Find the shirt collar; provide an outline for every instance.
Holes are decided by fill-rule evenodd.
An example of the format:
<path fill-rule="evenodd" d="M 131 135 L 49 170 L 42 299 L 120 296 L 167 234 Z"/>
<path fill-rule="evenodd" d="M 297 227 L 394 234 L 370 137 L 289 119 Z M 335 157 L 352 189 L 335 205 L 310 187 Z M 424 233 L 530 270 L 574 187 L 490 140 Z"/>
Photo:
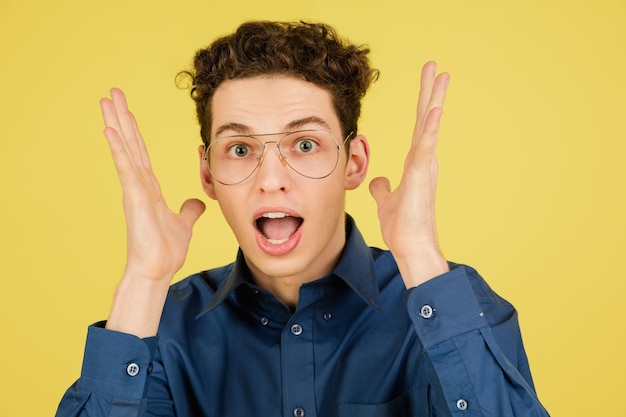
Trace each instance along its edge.
<path fill-rule="evenodd" d="M 346 214 L 346 244 L 340 259 L 331 274 L 340 278 L 367 304 L 376 310 L 380 312 L 379 299 L 379 291 L 372 254 L 364 239 L 351 216 Z M 236 288 L 247 281 L 249 273 L 242 250 L 239 249 L 236 260 L 230 272 L 220 284 L 209 302 L 198 315 L 196 319 L 218 306 Z"/>
<path fill-rule="evenodd" d="M 379 301 L 379 291 L 373 257 L 371 251 L 357 227 L 353 219 L 350 215 L 346 215 L 346 233 L 347 239 L 345 247 L 341 257 L 339 261 L 331 273 L 341 278 L 345 282 L 369 305 L 380 312 Z"/>

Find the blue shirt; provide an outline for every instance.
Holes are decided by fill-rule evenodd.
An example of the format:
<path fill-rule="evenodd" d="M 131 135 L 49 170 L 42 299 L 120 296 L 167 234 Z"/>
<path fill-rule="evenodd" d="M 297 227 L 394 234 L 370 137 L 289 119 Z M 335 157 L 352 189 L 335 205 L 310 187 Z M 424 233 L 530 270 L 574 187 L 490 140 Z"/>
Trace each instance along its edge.
<path fill-rule="evenodd" d="M 267 291 L 253 284 L 241 251 L 233 264 L 197 274 L 171 286 L 164 309 L 158 336 L 144 339 L 104 329 L 102 322 L 89 328 L 81 377 L 63 396 L 56 417 L 85 416 L 175 416 L 179 417 L 240 416 L 294 417 L 477 416 L 548 416 L 536 396 L 514 308 L 493 292 L 473 268 L 451 264 L 451 271 L 412 289 L 406 290 L 391 252 L 368 247 L 349 216 L 347 222 L 347 242 L 340 260 L 330 275 L 301 286 L 297 308 L 292 312 Z"/>

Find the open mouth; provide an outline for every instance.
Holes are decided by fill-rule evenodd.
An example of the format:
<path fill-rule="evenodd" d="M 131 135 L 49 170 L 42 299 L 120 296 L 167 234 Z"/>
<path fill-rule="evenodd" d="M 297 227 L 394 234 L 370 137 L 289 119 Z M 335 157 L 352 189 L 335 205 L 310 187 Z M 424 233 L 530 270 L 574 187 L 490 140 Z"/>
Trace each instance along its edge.
<path fill-rule="evenodd" d="M 292 216 L 282 212 L 271 212 L 267 213 L 263 213 L 260 217 L 256 219 L 256 226 L 258 230 L 265 238 L 268 242 L 277 245 L 287 242 L 296 232 L 303 223 L 303 219 L 300 217 Z"/>

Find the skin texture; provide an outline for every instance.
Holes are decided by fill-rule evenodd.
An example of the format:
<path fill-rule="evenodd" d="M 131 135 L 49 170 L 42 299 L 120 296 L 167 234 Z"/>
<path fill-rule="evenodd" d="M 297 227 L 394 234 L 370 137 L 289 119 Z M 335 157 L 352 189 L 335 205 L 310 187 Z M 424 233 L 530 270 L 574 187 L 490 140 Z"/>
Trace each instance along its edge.
<path fill-rule="evenodd" d="M 329 273 L 337 261 L 345 242 L 345 223 L 344 208 L 345 190 L 357 187 L 365 179 L 369 157 L 369 148 L 363 135 L 353 139 L 349 157 L 341 151 L 338 167 L 330 176 L 322 179 L 310 179 L 296 173 L 281 161 L 275 146 L 268 146 L 266 157 L 253 175 L 241 184 L 226 186 L 212 179 L 205 161 L 201 159 L 201 176 L 204 189 L 210 197 L 217 200 L 244 253 L 248 265 L 257 283 L 272 292 L 284 303 L 293 308 L 297 302 L 298 291 L 302 283 L 316 279 Z M 221 134 L 281 132 L 292 130 L 294 121 L 315 118 L 321 121 L 298 125 L 298 129 L 327 129 L 337 138 L 342 138 L 339 121 L 333 109 L 330 95 L 313 84 L 298 79 L 282 77 L 258 77 L 224 82 L 217 90 L 213 99 L 213 132 L 234 124 L 242 127 L 225 129 Z M 304 218 L 297 244 L 285 244 L 283 249 L 267 245 L 255 226 L 256 219 L 262 212 L 284 212 Z M 282 136 L 278 135 L 264 140 L 277 140 Z"/>
<path fill-rule="evenodd" d="M 411 288 L 449 270 L 440 250 L 436 230 L 435 207 L 438 166 L 436 151 L 440 122 L 443 112 L 443 105 L 450 77 L 447 73 L 436 74 L 437 68 L 435 62 L 428 62 L 423 67 L 421 77 L 421 85 L 416 113 L 416 121 L 409 151 L 404 163 L 404 171 L 399 186 L 392 192 L 388 178 L 383 177 L 375 178 L 370 184 L 369 189 L 377 204 L 382 236 L 397 262 L 406 287 Z"/>
<path fill-rule="evenodd" d="M 300 176 L 281 162 L 274 147 L 269 147 L 262 165 L 249 179 L 236 186 L 225 186 L 213 181 L 199 151 L 201 181 L 208 196 L 217 201 L 242 248 L 255 280 L 288 306 L 296 306 L 299 285 L 328 273 L 336 262 L 345 243 L 344 228 L 344 191 L 358 187 L 365 178 L 370 155 L 366 138 L 359 135 L 353 139 L 349 157 L 342 151 L 338 168 L 327 179 L 313 180 Z M 185 200 L 178 214 L 168 208 L 152 170 L 144 141 L 121 90 L 112 88 L 110 98 L 103 98 L 100 103 L 105 124 L 105 132 L 123 191 L 123 204 L 127 225 L 128 252 L 125 272 L 116 293 L 106 328 L 144 337 L 155 335 L 170 281 L 184 263 L 194 223 L 206 208 L 198 199 Z M 400 184 L 392 191 L 388 178 L 376 178 L 370 184 L 370 190 L 377 204 L 383 238 L 397 262 L 407 288 L 415 286 L 447 271 L 447 265 L 438 246 L 435 218 L 435 200 L 437 176 L 436 144 L 449 76 L 445 73 L 436 76 L 436 64 L 430 61 L 423 68 L 414 131 Z M 325 128 L 342 140 L 338 120 L 327 92 L 312 84 L 290 77 L 256 77 L 251 79 L 226 81 L 218 88 L 213 99 L 214 130 L 229 123 L 238 123 L 247 127 L 250 133 L 282 132 L 295 120 L 315 115 L 328 126 L 305 125 L 298 128 Z M 255 218 L 265 211 L 284 211 L 304 218 L 297 241 L 272 253 L 260 240 L 254 225 Z"/>

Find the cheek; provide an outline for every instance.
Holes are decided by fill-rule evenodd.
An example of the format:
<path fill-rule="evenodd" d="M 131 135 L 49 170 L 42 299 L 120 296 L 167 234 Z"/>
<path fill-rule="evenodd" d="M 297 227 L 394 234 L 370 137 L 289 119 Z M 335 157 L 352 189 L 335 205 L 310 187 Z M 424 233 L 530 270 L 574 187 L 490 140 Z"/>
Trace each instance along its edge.
<path fill-rule="evenodd" d="M 316 207 L 321 216 L 330 218 L 331 218 L 344 212 L 345 192 L 341 182 L 343 178 L 339 177 L 335 179 L 338 180 L 320 187 L 316 187 L 315 191 L 310 191 L 308 198 L 312 205 Z"/>
<path fill-rule="evenodd" d="M 223 216 L 233 231 L 234 231 L 242 227 L 246 211 L 241 202 L 246 200 L 245 196 L 241 195 L 235 189 L 225 188 L 223 186 L 217 187 L 216 185 L 215 192 L 217 201 Z"/>

